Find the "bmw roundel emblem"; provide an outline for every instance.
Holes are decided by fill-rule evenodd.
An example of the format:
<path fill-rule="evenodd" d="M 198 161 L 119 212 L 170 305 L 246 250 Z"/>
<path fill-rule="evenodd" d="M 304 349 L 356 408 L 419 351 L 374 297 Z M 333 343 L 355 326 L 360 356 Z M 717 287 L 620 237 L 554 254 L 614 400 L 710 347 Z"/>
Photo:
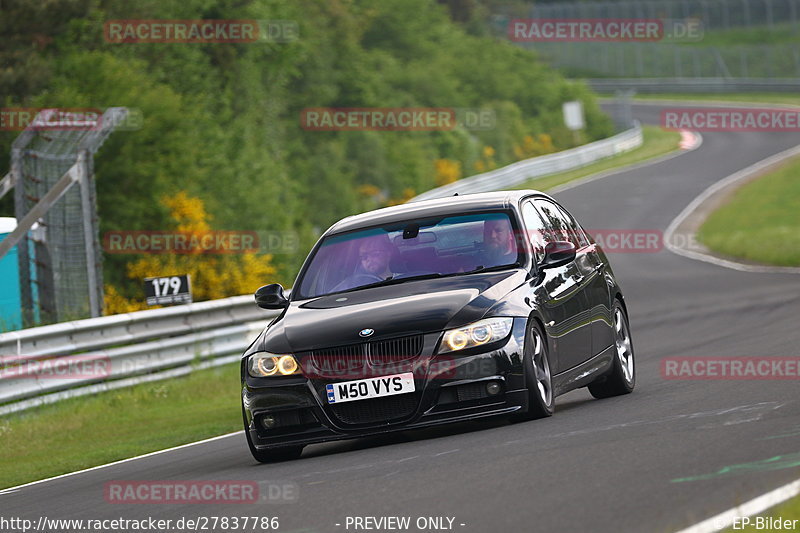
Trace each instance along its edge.
<path fill-rule="evenodd" d="M 365 328 L 360 331 L 359 334 L 362 337 L 368 337 L 374 334 L 374 329 L 369 328 Z"/>

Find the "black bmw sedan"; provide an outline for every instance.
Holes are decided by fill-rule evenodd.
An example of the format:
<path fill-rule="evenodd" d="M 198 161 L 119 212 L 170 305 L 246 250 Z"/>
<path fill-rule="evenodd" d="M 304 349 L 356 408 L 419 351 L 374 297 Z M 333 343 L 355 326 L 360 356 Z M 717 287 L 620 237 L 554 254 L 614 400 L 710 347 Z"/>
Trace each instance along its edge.
<path fill-rule="evenodd" d="M 598 399 L 632 392 L 635 384 L 634 354 L 624 297 L 604 252 L 574 218 L 550 196 L 529 190 L 463 195 L 390 207 L 340 220 L 324 233 L 306 260 L 288 297 L 278 284 L 263 286 L 254 294 L 259 307 L 281 311 L 244 353 L 241 365 L 243 419 L 248 445 L 254 457 L 261 462 L 298 457 L 307 444 L 505 414 L 520 421 L 552 415 L 556 396 L 584 386 Z"/>

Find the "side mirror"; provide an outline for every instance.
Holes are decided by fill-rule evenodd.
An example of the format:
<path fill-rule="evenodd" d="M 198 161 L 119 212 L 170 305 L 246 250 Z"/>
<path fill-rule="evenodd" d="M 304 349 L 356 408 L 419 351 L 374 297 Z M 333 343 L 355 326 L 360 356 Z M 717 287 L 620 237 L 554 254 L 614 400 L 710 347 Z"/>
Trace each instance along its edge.
<path fill-rule="evenodd" d="M 544 252 L 544 257 L 539 266 L 540 269 L 545 269 L 558 267 L 572 262 L 576 257 L 576 248 L 573 243 L 566 241 L 556 241 L 547 243 Z"/>
<path fill-rule="evenodd" d="M 267 309 L 282 309 L 288 306 L 289 302 L 284 293 L 283 287 L 279 284 L 275 283 L 275 284 L 266 285 L 259 288 L 255 293 L 255 299 L 256 303 L 260 308 Z"/>

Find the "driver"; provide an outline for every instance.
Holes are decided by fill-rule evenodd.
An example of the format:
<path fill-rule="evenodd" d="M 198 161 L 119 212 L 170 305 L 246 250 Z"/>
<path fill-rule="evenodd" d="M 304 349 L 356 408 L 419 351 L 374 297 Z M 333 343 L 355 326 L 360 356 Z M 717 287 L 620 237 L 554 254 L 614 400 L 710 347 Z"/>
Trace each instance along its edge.
<path fill-rule="evenodd" d="M 487 267 L 509 264 L 513 263 L 517 261 L 517 252 L 512 229 L 508 220 L 502 219 L 489 219 L 484 222 L 484 246 L 485 258 L 488 262 Z"/>
<path fill-rule="evenodd" d="M 340 291 L 385 280 L 395 276 L 390 267 L 394 251 L 393 247 L 389 240 L 388 235 L 383 234 L 364 238 L 358 247 L 358 263 L 354 273 L 334 287 L 333 291 Z"/>
<path fill-rule="evenodd" d="M 391 270 L 389 265 L 392 257 L 392 248 L 387 235 L 378 235 L 378 236 L 367 238 L 359 247 L 359 255 L 360 267 L 363 273 L 384 280 L 394 275 Z"/>

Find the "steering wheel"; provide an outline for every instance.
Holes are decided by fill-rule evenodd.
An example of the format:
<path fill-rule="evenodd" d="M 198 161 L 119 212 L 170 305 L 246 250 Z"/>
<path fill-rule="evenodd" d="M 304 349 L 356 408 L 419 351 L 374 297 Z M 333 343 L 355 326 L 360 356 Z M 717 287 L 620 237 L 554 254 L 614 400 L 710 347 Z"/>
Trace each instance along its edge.
<path fill-rule="evenodd" d="M 351 282 L 355 284 L 355 286 L 368 284 L 381 281 L 385 281 L 383 280 L 386 279 L 374 274 L 365 273 L 361 273 L 353 278 Z"/>

